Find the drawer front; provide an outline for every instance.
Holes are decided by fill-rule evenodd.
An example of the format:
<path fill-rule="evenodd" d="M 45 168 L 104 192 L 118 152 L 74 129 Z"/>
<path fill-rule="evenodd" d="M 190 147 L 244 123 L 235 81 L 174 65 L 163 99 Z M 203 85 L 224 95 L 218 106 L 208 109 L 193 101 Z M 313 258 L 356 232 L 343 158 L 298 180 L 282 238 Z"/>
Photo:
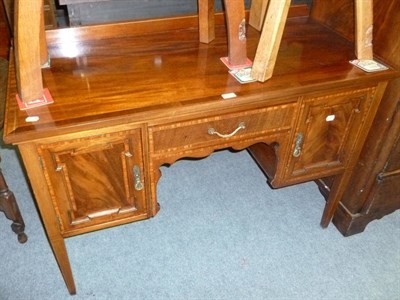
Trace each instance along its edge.
<path fill-rule="evenodd" d="M 271 107 L 218 116 L 211 117 L 159 126 L 150 127 L 150 146 L 153 154 L 166 151 L 184 150 L 201 147 L 218 143 L 228 140 L 235 140 L 282 130 L 286 130 L 290 128 L 296 105 L 296 102 L 275 107 Z"/>

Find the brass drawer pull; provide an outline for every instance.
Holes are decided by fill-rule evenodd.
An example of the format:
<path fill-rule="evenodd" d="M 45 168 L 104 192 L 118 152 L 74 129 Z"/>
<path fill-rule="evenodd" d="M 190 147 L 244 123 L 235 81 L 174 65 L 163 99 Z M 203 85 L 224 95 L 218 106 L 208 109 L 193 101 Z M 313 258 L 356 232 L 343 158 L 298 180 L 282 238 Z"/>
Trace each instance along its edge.
<path fill-rule="evenodd" d="M 218 132 L 213 128 L 209 128 L 208 130 L 208 134 L 211 135 L 217 135 L 222 138 L 228 138 L 234 136 L 239 130 L 247 128 L 246 127 L 244 122 L 242 122 L 238 124 L 240 125 L 231 133 L 229 134 L 222 134 Z"/>
<path fill-rule="evenodd" d="M 139 191 L 143 189 L 143 184 L 141 180 L 141 172 L 139 166 L 135 165 L 133 168 L 134 182 L 135 185 L 134 186 L 135 190 Z"/>

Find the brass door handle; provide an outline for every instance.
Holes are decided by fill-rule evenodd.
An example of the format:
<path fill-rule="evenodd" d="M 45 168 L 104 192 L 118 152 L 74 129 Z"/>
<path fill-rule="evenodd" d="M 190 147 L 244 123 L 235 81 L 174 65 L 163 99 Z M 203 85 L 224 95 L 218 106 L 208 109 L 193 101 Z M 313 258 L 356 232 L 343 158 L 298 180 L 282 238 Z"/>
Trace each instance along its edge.
<path fill-rule="evenodd" d="M 301 132 L 297 134 L 295 143 L 295 147 L 293 152 L 293 156 L 295 157 L 299 157 L 301 154 L 303 139 L 303 135 Z"/>
<path fill-rule="evenodd" d="M 136 165 L 133 167 L 134 183 L 135 190 L 139 191 L 143 189 L 143 184 L 141 180 L 141 172 L 139 166 Z"/>
<path fill-rule="evenodd" d="M 246 127 L 244 122 L 240 122 L 238 126 L 232 133 L 226 134 L 222 134 L 217 131 L 213 128 L 209 128 L 208 130 L 208 134 L 211 135 L 216 135 L 222 138 L 228 138 L 234 136 L 239 130 L 247 128 Z"/>

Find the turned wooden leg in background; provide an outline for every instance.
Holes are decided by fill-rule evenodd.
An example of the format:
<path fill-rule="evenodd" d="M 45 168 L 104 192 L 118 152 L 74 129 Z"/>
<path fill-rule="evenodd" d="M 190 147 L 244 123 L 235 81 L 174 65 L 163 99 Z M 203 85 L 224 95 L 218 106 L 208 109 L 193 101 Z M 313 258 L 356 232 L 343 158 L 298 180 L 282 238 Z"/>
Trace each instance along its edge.
<path fill-rule="evenodd" d="M 11 226 L 12 230 L 18 235 L 18 240 L 20 243 L 24 243 L 27 241 L 27 237 L 25 233 L 24 234 L 25 225 L 15 198 L 13 193 L 9 190 L 1 170 L 0 168 L 0 211 L 3 211 L 8 219 L 12 220 L 13 222 Z"/>

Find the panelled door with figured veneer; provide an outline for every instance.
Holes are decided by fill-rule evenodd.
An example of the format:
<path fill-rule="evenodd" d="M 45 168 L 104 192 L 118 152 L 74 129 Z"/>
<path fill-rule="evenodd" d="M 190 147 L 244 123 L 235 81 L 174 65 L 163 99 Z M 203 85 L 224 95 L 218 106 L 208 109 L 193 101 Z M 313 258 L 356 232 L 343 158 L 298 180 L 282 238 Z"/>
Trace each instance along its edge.
<path fill-rule="evenodd" d="M 77 139 L 49 144 L 40 145 L 38 149 L 42 160 L 43 166 L 52 196 L 54 205 L 61 222 L 61 231 L 66 235 L 71 235 L 96 229 L 98 225 L 109 222 L 114 224 L 123 219 L 129 220 L 142 219 L 147 216 L 143 170 L 143 155 L 141 137 L 141 130 L 133 130 Z"/>
<path fill-rule="evenodd" d="M 363 121 L 366 113 L 369 108 L 373 98 L 374 88 L 345 91 L 341 93 L 304 98 L 301 108 L 302 112 L 295 133 L 287 171 L 287 179 L 288 183 L 294 183 L 300 180 L 311 180 L 315 178 L 323 177 L 324 173 L 332 173 L 336 169 L 338 173 L 345 167 L 353 148 L 354 143 L 358 136 L 360 125 Z"/>

